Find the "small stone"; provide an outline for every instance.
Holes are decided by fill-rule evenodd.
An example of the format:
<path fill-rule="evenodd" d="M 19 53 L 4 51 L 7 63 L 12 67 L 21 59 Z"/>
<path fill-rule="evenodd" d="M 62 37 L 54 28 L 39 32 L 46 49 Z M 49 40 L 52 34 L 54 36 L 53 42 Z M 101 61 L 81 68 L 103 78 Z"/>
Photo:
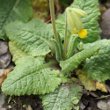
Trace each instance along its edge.
<path fill-rule="evenodd" d="M 4 69 L 0 69 L 0 77 L 3 75 Z"/>
<path fill-rule="evenodd" d="M 10 105 L 8 105 L 8 108 L 11 109 L 13 107 Z"/>
<path fill-rule="evenodd" d="M 26 108 L 26 105 L 24 103 L 23 108 Z"/>
<path fill-rule="evenodd" d="M 109 1 L 105 4 L 107 8 L 110 8 L 110 1 Z"/>
<path fill-rule="evenodd" d="M 88 107 L 88 110 L 92 110 L 92 108 L 90 107 Z"/>
<path fill-rule="evenodd" d="M 2 109 L 2 105 L 5 103 L 5 96 L 2 94 L 0 94 L 0 106 Z M 1 110 L 1 109 L 0 108 L 0 110 Z"/>
<path fill-rule="evenodd" d="M 80 109 L 83 110 L 87 107 L 82 103 L 80 105 Z"/>
<path fill-rule="evenodd" d="M 101 28 L 102 30 L 102 37 L 105 38 L 110 38 L 110 9 L 109 9 L 106 11 L 105 12 L 102 16 Z"/>
<path fill-rule="evenodd" d="M 108 107 L 108 110 L 110 110 L 110 101 L 109 99 L 107 103 Z"/>
<path fill-rule="evenodd" d="M 9 63 L 10 65 L 11 59 L 11 55 L 8 53 L 5 54 L 1 56 L 0 57 L 0 68 L 2 69 L 8 67 Z"/>
<path fill-rule="evenodd" d="M 106 102 L 101 100 L 101 102 L 100 100 L 97 104 L 97 107 L 102 110 L 108 110 L 108 106 Z"/>
<path fill-rule="evenodd" d="M 32 105 L 28 105 L 26 109 L 27 110 L 33 110 L 31 106 Z"/>
<path fill-rule="evenodd" d="M 7 42 L 1 41 L 0 42 L 0 55 L 2 55 L 8 52 L 8 47 Z"/>
<path fill-rule="evenodd" d="M 6 108 L 0 108 L 0 110 L 6 110 Z"/>

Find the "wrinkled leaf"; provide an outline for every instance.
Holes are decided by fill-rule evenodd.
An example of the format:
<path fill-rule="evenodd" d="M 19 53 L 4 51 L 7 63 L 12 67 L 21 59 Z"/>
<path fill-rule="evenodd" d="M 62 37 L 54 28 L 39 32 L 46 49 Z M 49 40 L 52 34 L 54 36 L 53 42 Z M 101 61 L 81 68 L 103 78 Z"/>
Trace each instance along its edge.
<path fill-rule="evenodd" d="M 44 56 L 50 52 L 50 50 L 48 44 L 48 40 L 50 40 L 52 36 L 53 35 L 51 30 L 51 26 L 44 23 L 39 20 L 35 20 L 35 19 L 27 23 L 23 23 L 19 21 L 14 22 L 7 25 L 5 29 L 6 29 L 6 33 L 9 38 L 9 40 L 14 42 L 18 48 L 25 52 L 26 53 L 33 56 Z"/>
<path fill-rule="evenodd" d="M 93 48 L 95 47 L 91 48 L 91 50 L 89 49 L 85 49 L 80 52 L 77 53 L 68 59 L 64 61 L 61 61 L 60 64 L 61 67 L 63 72 L 67 74 L 70 72 L 71 72 L 75 69 L 80 65 L 82 61 L 84 61 L 88 58 L 89 58 L 95 54 L 99 49 L 99 47 L 97 47 Z"/>
<path fill-rule="evenodd" d="M 87 59 L 83 69 L 84 72 L 87 73 L 87 76 L 92 79 L 100 82 L 104 82 L 106 80 L 110 79 L 110 67 L 109 69 L 110 61 L 110 40 L 101 40 L 103 41 L 98 41 L 92 44 L 88 45 L 87 49 L 88 48 L 92 48 L 93 46 L 96 47 L 100 46 L 100 49 L 98 53 L 93 56 L 89 59 Z"/>
<path fill-rule="evenodd" d="M 42 97 L 42 101 L 44 109 L 45 110 L 71 110 L 73 107 L 73 109 L 79 106 L 78 105 L 78 104 L 82 94 L 81 95 L 81 91 L 82 91 L 80 86 L 76 84 L 68 84 L 66 85 L 66 84 L 59 87 L 59 88 L 52 93 L 46 95 Z"/>
<path fill-rule="evenodd" d="M 24 57 L 29 55 L 27 54 L 17 47 L 15 43 L 13 42 L 9 42 L 9 49 L 11 53 L 12 57 L 12 61 L 16 62 L 19 58 Z"/>
<path fill-rule="evenodd" d="M 48 64 L 42 64 L 46 62 L 44 62 L 44 58 L 41 57 L 37 58 L 29 57 L 26 57 L 19 59 L 16 63 L 17 66 L 15 68 L 8 76 L 6 80 L 3 82 L 2 86 L 2 90 L 5 94 L 10 95 L 18 95 L 16 96 L 23 95 L 40 94 L 44 94 L 46 93 L 53 92 L 58 86 L 61 82 L 61 79 L 59 75 L 59 71 L 54 69 L 50 68 Z"/>

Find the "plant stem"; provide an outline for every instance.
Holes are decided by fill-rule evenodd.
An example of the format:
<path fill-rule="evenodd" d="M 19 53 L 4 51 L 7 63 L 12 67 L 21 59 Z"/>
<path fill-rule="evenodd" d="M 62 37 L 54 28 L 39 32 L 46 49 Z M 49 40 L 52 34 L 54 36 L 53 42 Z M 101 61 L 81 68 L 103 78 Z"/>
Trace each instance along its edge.
<path fill-rule="evenodd" d="M 69 58 L 73 56 L 75 51 L 76 46 L 77 48 L 78 41 L 78 37 L 73 35 L 71 36 L 70 37 L 70 38 L 68 42 L 67 52 L 66 57 L 67 58 Z"/>
<path fill-rule="evenodd" d="M 67 22 L 67 14 L 65 12 L 65 30 L 64 43 L 64 58 L 66 58 L 67 51 L 69 39 L 69 37 L 67 33 L 67 25 L 68 27 Z"/>
<path fill-rule="evenodd" d="M 55 19 L 55 13 L 54 4 L 54 0 L 49 0 L 50 12 L 52 25 L 53 27 L 54 36 L 57 41 L 59 40 L 58 37 L 57 30 L 56 32 Z"/>
<path fill-rule="evenodd" d="M 56 50 L 55 48 L 56 52 L 55 50 L 56 58 L 58 61 L 62 60 L 62 55 L 63 57 L 62 52 L 63 54 L 62 49 L 62 42 L 58 33 L 57 32 L 55 22 L 55 13 L 54 4 L 54 0 L 49 0 L 50 12 L 52 25 L 53 27 L 54 37 L 56 44 L 55 42 L 55 46 Z M 58 57 L 58 58 L 57 59 L 57 57 Z"/>

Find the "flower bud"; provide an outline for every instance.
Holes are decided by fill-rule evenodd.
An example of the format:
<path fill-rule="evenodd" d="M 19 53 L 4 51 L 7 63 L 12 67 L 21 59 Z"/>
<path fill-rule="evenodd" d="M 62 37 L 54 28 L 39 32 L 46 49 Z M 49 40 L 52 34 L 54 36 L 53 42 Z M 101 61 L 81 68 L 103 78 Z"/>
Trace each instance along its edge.
<path fill-rule="evenodd" d="M 68 7 L 66 10 L 66 16 L 67 24 L 68 28 L 72 35 L 73 34 L 78 34 L 80 38 L 85 38 L 86 35 L 87 37 L 87 30 L 85 29 L 83 29 L 83 25 L 81 19 L 81 17 L 86 15 L 85 11 L 81 10 L 82 9 Z"/>

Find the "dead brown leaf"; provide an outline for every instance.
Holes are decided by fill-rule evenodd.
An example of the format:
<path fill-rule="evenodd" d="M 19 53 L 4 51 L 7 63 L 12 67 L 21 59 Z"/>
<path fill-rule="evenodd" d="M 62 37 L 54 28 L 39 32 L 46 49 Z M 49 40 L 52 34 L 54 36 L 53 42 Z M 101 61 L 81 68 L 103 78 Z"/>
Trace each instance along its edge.
<path fill-rule="evenodd" d="M 4 69 L 0 75 L 0 86 L 1 86 L 3 82 L 6 78 L 8 74 L 12 71 L 13 68 L 7 68 L 9 69 Z"/>
<path fill-rule="evenodd" d="M 96 82 L 96 89 L 101 90 L 103 92 L 107 92 L 108 91 L 106 85 L 104 83 Z"/>
<path fill-rule="evenodd" d="M 82 84 L 85 88 L 86 90 L 93 91 L 99 90 L 103 92 L 108 92 L 108 90 L 106 86 L 106 84 L 96 81 L 93 80 L 88 77 L 86 73 L 85 73 L 80 70 L 77 72 L 77 74 Z"/>

